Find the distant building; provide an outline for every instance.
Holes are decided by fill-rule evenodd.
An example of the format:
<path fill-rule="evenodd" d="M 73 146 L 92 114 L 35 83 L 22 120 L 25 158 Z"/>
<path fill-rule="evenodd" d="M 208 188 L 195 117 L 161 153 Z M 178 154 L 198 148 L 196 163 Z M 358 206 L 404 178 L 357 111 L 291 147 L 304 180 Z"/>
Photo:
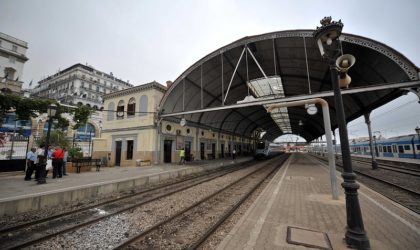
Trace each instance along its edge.
<path fill-rule="evenodd" d="M 16 93 L 20 93 L 22 88 L 23 82 L 22 80 L 24 64 L 28 59 L 25 54 L 28 47 L 28 43 L 19 39 L 13 37 L 0 32 L 0 89 L 2 92 L 9 91 Z"/>
<path fill-rule="evenodd" d="M 103 102 L 102 95 L 111 93 L 133 87 L 133 85 L 114 77 L 112 73 L 107 74 L 89 66 L 78 63 L 53 75 L 41 80 L 35 88 L 31 90 L 31 95 L 34 96 L 43 97 L 57 100 L 64 104 L 75 105 L 82 104 L 99 110 L 99 109 L 103 108 Z"/>

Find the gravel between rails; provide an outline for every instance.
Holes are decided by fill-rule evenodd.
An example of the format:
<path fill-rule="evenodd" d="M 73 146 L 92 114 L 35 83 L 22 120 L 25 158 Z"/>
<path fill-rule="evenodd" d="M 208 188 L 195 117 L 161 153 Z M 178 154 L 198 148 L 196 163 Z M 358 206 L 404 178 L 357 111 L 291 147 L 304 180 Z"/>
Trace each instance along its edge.
<path fill-rule="evenodd" d="M 123 213 L 101 222 L 72 232 L 57 236 L 50 240 L 32 246 L 27 249 L 51 249 L 62 248 L 63 245 L 65 249 L 109 249 L 123 241 L 127 238 L 144 230 L 157 222 L 174 214 L 178 211 L 197 201 L 211 193 L 222 188 L 237 179 L 259 168 L 261 163 L 252 167 L 241 170 L 214 180 L 210 182 L 201 184 L 197 186 L 147 204 L 131 211 Z"/>

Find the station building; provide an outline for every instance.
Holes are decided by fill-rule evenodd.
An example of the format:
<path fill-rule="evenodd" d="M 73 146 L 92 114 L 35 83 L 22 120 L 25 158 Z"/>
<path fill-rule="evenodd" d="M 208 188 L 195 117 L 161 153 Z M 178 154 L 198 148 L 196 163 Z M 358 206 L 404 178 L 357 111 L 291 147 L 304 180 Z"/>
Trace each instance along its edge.
<path fill-rule="evenodd" d="M 238 155 L 247 155 L 253 150 L 252 138 L 246 138 L 236 135 L 212 130 L 210 126 L 187 123 L 182 125 L 178 120 L 168 118 L 162 119 L 158 118 L 158 113 L 161 111 L 159 105 L 168 87 L 155 82 L 146 84 L 104 95 L 103 125 L 100 138 L 95 138 L 93 144 L 94 149 L 92 157 L 97 158 L 108 157 L 108 166 L 130 166 L 146 164 L 178 162 L 180 160 L 179 151 L 184 148 L 187 161 L 231 157 L 234 148 Z"/>

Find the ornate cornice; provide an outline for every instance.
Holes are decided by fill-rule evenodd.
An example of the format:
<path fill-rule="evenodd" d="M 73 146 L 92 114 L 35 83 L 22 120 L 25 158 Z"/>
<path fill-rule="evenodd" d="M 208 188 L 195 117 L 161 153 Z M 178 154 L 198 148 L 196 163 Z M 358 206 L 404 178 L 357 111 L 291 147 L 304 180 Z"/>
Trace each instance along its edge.
<path fill-rule="evenodd" d="M 133 94 L 150 89 L 155 89 L 162 92 L 163 93 L 165 93 L 166 89 L 166 87 L 154 81 L 154 82 L 149 83 L 122 90 L 104 95 L 103 94 L 103 99 L 106 100 L 112 98 Z"/>

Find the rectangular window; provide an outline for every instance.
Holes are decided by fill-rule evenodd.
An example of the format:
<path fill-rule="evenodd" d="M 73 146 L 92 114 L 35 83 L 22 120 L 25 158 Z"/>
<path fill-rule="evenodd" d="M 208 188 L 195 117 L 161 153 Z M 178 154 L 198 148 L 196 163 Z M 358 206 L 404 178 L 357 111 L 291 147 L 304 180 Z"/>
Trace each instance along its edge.
<path fill-rule="evenodd" d="M 392 151 L 391 146 L 387 146 L 388 152 L 391 153 L 392 153 Z"/>
<path fill-rule="evenodd" d="M 416 148 L 419 152 L 420 148 L 420 145 L 416 145 Z"/>
<path fill-rule="evenodd" d="M 392 145 L 392 151 L 393 153 L 397 153 L 397 146 L 396 145 Z"/>
<path fill-rule="evenodd" d="M 404 145 L 404 150 L 411 150 L 411 146 L 409 145 Z"/>
<path fill-rule="evenodd" d="M 127 116 L 134 116 L 135 114 L 135 103 L 131 104 L 128 104 L 127 107 Z"/>
<path fill-rule="evenodd" d="M 127 140 L 127 153 L 126 157 L 127 155 L 126 159 L 129 160 L 133 159 L 133 144 L 134 146 L 133 140 Z"/>
<path fill-rule="evenodd" d="M 404 153 L 404 149 L 403 146 L 398 146 L 398 152 L 400 153 Z"/>

